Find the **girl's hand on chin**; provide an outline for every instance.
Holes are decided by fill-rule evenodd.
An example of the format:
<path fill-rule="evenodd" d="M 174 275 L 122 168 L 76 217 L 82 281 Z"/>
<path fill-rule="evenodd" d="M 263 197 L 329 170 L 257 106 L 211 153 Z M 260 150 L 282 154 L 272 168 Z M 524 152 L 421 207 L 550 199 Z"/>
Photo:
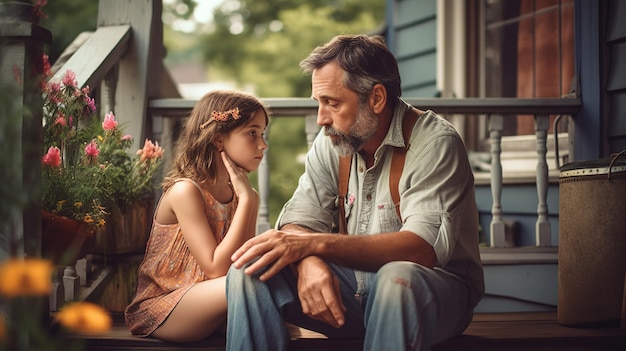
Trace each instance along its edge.
<path fill-rule="evenodd" d="M 229 174 L 230 178 L 230 183 L 234 191 L 240 199 L 246 195 L 253 196 L 254 191 L 249 182 L 247 174 L 248 172 L 244 169 L 235 164 L 229 156 L 222 150 L 220 153 L 225 166 Z"/>

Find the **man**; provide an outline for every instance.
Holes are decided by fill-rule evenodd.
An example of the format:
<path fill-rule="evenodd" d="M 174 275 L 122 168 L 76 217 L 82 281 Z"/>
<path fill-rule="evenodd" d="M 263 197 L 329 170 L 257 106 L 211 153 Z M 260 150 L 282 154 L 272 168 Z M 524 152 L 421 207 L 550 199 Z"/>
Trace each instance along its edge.
<path fill-rule="evenodd" d="M 312 75 L 312 97 L 319 102 L 317 122 L 323 128 L 307 155 L 305 171 L 293 196 L 284 207 L 277 221 L 277 230 L 270 230 L 246 242 L 232 257 L 234 263 L 227 276 L 228 319 L 227 350 L 285 350 L 290 339 L 284 321 L 326 334 L 330 339 L 363 337 L 366 350 L 430 350 L 430 345 L 463 332 L 471 320 L 473 309 L 484 293 L 483 273 L 478 250 L 478 215 L 475 202 L 473 176 L 462 141 L 451 125 L 431 111 L 424 112 L 410 106 L 402 100 L 397 62 L 380 37 L 341 35 L 315 50 L 299 65 Z M 399 205 L 397 212 L 390 183 L 394 150 L 408 145 L 398 185 Z M 339 156 L 350 157 L 348 194 L 339 196 Z M 342 205 L 349 235 L 333 233 L 333 220 Z M 409 143 L 404 143 L 403 119 L 414 120 Z"/>

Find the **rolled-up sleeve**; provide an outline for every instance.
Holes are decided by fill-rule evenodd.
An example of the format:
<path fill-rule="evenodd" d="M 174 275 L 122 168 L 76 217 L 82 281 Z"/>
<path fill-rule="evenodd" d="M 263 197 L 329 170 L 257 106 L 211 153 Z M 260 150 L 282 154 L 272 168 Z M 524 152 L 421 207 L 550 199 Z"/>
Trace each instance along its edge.
<path fill-rule="evenodd" d="M 338 155 L 326 137 L 320 131 L 306 157 L 305 171 L 301 176 L 296 189 L 291 199 L 283 206 L 276 223 L 276 227 L 279 228 L 286 224 L 295 224 L 306 227 L 318 232 L 330 232 L 336 208 L 336 201 L 338 188 L 337 183 Z"/>
<path fill-rule="evenodd" d="M 418 235 L 432 246 L 436 254 L 439 266 L 445 266 L 452 256 L 458 238 L 459 232 L 462 228 L 463 214 L 469 202 L 473 201 L 473 176 L 469 165 L 467 161 L 466 152 L 461 139 L 452 133 L 443 133 L 438 135 L 432 135 L 427 138 L 415 149 L 410 149 L 407 155 L 405 170 L 411 170 L 405 173 L 401 179 L 401 194 L 400 209 L 403 220 L 402 230 L 412 232 Z"/>

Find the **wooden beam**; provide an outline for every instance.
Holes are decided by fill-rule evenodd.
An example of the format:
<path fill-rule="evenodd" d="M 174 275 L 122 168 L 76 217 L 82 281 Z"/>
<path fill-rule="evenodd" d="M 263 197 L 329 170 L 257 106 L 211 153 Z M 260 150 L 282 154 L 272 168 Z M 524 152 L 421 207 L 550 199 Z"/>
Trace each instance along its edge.
<path fill-rule="evenodd" d="M 129 40 L 131 36 L 131 27 L 128 25 L 99 27 L 87 40 L 68 60 L 56 73 L 50 80 L 52 82 L 60 82 L 68 69 L 74 71 L 78 82 L 80 86 L 88 85 L 93 88 L 103 79 L 105 75 L 120 59 L 127 49 Z"/>

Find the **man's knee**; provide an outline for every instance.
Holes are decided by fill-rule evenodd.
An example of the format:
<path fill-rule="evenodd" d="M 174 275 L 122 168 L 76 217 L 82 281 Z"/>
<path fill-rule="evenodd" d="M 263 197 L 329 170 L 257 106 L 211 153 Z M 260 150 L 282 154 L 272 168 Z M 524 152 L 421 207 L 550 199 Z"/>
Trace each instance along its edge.
<path fill-rule="evenodd" d="M 231 265 L 227 273 L 226 280 L 226 286 L 227 294 L 230 288 L 234 291 L 241 291 L 248 283 L 250 277 L 244 273 L 244 267 L 238 269 Z"/>
<path fill-rule="evenodd" d="M 386 264 L 379 269 L 376 275 L 376 280 L 375 289 L 379 292 L 384 292 L 384 295 L 393 295 L 405 293 L 409 293 L 413 295 L 425 297 L 430 295 L 429 286 L 425 277 L 429 268 L 411 262 L 401 261 L 394 261 Z"/>

